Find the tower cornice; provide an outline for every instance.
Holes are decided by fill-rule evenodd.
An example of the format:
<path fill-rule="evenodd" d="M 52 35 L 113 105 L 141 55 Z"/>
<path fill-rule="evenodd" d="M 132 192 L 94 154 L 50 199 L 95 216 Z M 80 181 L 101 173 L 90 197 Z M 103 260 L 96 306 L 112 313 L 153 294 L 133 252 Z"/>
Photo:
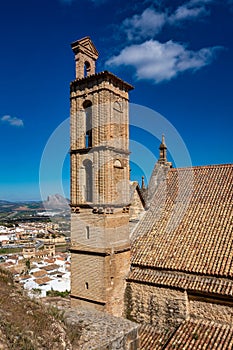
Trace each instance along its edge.
<path fill-rule="evenodd" d="M 71 88 L 76 88 L 76 87 L 80 88 L 82 85 L 86 87 L 88 83 L 97 84 L 97 85 L 103 82 L 108 82 L 119 87 L 119 88 L 128 92 L 129 91 L 135 89 L 132 85 L 128 83 L 116 76 L 112 73 L 108 71 L 104 71 L 102 72 L 90 75 L 86 77 L 77 79 L 71 82 L 70 85 Z"/>
<path fill-rule="evenodd" d="M 78 153 L 82 154 L 89 153 L 93 153 L 102 150 L 108 150 L 116 152 L 120 154 L 128 155 L 132 152 L 121 149 L 119 149 L 115 147 L 101 145 L 99 146 L 92 147 L 77 149 L 72 149 L 70 150 L 70 154 L 74 154 Z"/>

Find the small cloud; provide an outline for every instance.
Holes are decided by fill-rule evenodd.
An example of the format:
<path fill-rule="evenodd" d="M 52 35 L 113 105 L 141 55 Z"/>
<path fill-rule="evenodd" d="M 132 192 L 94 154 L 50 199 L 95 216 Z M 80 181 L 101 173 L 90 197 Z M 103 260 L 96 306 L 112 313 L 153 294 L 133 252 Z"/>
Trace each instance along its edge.
<path fill-rule="evenodd" d="M 12 126 L 21 127 L 24 125 L 23 120 L 16 117 L 11 117 L 10 115 L 6 115 L 1 118 L 1 122 L 6 123 Z"/>
<path fill-rule="evenodd" d="M 180 6 L 175 12 L 174 14 L 170 16 L 169 21 L 170 23 L 174 23 L 180 21 L 192 19 L 199 17 L 201 15 L 207 15 L 207 10 L 203 7 L 190 8 L 186 6 Z"/>
<path fill-rule="evenodd" d="M 215 0 L 190 0 L 177 8 L 173 13 L 169 13 L 169 8 L 168 8 L 162 12 L 157 11 L 154 9 L 149 7 L 144 10 L 141 14 L 136 14 L 131 17 L 124 20 L 122 24 L 121 29 L 127 36 L 129 41 L 134 41 L 143 40 L 155 37 L 162 29 L 166 25 L 176 25 L 184 21 L 197 19 L 198 17 L 209 15 L 209 11 L 206 6 L 208 4 Z M 102 1 L 100 0 L 91 0 L 94 1 Z"/>
<path fill-rule="evenodd" d="M 150 40 L 141 44 L 128 46 L 122 50 L 118 56 L 114 56 L 105 63 L 108 65 L 115 66 L 126 65 L 134 67 L 136 71 L 136 75 L 137 79 L 145 79 L 154 81 L 155 83 L 159 83 L 163 81 L 168 81 L 174 78 L 179 74 L 186 71 L 195 71 L 209 64 L 214 60 L 216 52 L 224 48 L 218 47 L 204 48 L 198 51 L 193 51 L 189 50 L 182 44 L 174 42 L 171 40 L 164 43 L 154 40 Z"/>
<path fill-rule="evenodd" d="M 200 17 L 201 15 L 204 16 L 209 14 L 209 12 L 206 7 L 205 5 L 209 3 L 213 2 L 213 0 L 191 0 L 186 3 L 178 7 L 174 13 L 169 18 L 169 20 L 170 24 L 174 24 L 181 21 L 194 19 Z"/>
<path fill-rule="evenodd" d="M 160 32 L 166 21 L 166 14 L 157 12 L 150 8 L 148 8 L 144 10 L 144 12 L 140 15 L 135 15 L 131 18 L 128 18 L 123 21 L 122 29 L 126 32 L 127 35 L 129 40 L 136 39 L 144 39 L 148 37 L 152 37 L 156 34 Z"/>

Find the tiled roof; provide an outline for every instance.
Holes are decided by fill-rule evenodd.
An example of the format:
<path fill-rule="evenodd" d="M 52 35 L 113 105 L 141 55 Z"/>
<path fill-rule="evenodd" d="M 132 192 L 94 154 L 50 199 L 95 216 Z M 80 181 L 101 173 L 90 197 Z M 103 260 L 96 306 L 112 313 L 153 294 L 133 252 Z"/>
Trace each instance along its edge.
<path fill-rule="evenodd" d="M 227 296 L 233 297 L 233 281 L 230 279 L 218 278 L 210 276 L 198 276 L 198 275 L 182 273 L 174 271 L 160 271 L 148 268 L 132 267 L 127 280 L 143 283 L 148 283 L 160 286 L 172 287 L 181 289 L 189 291 L 195 291 Z"/>
<path fill-rule="evenodd" d="M 39 278 L 35 279 L 35 281 L 38 285 L 42 285 L 47 283 L 52 280 L 50 278 L 46 276 L 46 277 Z"/>
<path fill-rule="evenodd" d="M 164 346 L 166 343 L 170 338 L 172 334 L 171 332 L 167 332 L 159 333 L 155 327 L 147 324 L 143 324 L 140 328 L 139 330 L 140 344 L 140 350 L 157 350 L 164 349 Z"/>
<path fill-rule="evenodd" d="M 197 350 L 201 349 L 210 350 L 214 349 L 229 350 L 233 348 L 233 329 L 230 325 L 217 323 L 213 321 L 199 320 L 190 319 L 179 326 L 177 330 L 172 334 L 162 335 L 158 333 L 151 326 L 145 325 L 142 326 L 140 332 L 141 346 L 141 350 L 149 350 L 166 349 L 166 350 L 173 349 L 188 349 Z"/>
<path fill-rule="evenodd" d="M 43 266 L 43 270 L 48 271 L 52 271 L 58 269 L 60 266 L 56 264 L 49 264 L 51 265 Z"/>
<path fill-rule="evenodd" d="M 50 264 L 55 262 L 55 258 L 48 258 L 43 260 L 45 261 L 43 262 L 49 263 Z"/>
<path fill-rule="evenodd" d="M 170 169 L 165 180 L 160 183 L 155 193 L 153 200 L 149 209 L 145 214 L 135 231 L 138 238 L 132 243 L 132 264 L 166 270 L 172 270 L 224 277 L 233 277 L 233 196 L 233 164 L 176 169 Z"/>
<path fill-rule="evenodd" d="M 39 271 L 35 271 L 33 274 L 33 276 L 37 278 L 40 277 L 47 275 L 47 271 L 43 270 L 45 269 L 40 269 Z"/>
<path fill-rule="evenodd" d="M 31 275 L 27 274 L 28 275 L 23 275 L 19 277 L 19 280 L 23 281 L 24 280 L 30 279 L 31 277 Z"/>

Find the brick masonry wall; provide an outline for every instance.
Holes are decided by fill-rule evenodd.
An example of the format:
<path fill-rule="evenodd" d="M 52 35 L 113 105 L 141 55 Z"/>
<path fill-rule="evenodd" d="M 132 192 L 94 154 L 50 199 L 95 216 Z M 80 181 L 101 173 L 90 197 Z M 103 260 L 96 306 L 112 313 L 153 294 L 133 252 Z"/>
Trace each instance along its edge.
<path fill-rule="evenodd" d="M 88 306 L 88 300 L 99 309 L 101 304 L 105 310 L 116 315 L 121 315 L 123 311 L 125 282 L 126 276 L 129 270 L 130 259 L 129 226 L 129 215 L 125 208 L 129 203 L 129 142 L 128 90 L 132 89 L 128 84 L 106 72 L 84 79 L 79 79 L 71 83 L 70 92 L 71 104 L 71 204 L 73 212 L 71 216 L 71 243 L 72 253 L 71 276 L 71 293 L 73 297 L 72 302 Z M 79 51 L 76 55 L 76 67 L 77 77 L 83 78 L 85 60 L 90 63 L 91 74 L 95 68 L 95 55 L 89 60 L 85 53 Z M 87 132 L 87 116 L 91 119 L 92 135 L 91 144 L 86 145 L 86 140 L 89 136 Z M 102 214 L 95 212 L 94 207 L 106 211 Z M 91 202 L 93 208 L 83 207 L 87 202 Z M 90 165 L 87 173 L 87 159 Z"/>
<path fill-rule="evenodd" d="M 129 217 L 128 213 L 122 213 L 122 209 L 116 209 L 116 214 L 93 214 L 91 209 L 80 209 L 80 214 L 71 213 L 71 240 L 72 248 L 83 246 L 85 246 L 85 249 L 93 248 L 95 250 L 99 248 L 114 248 L 121 247 L 126 245 L 129 246 L 129 229 L 128 225 Z M 86 234 L 88 230 L 89 234 Z"/>
<path fill-rule="evenodd" d="M 126 251 L 120 253 L 102 256 L 88 254 L 78 254 L 72 253 L 72 257 L 71 271 L 72 275 L 71 284 L 71 290 L 72 296 L 76 296 L 77 298 L 72 297 L 72 305 L 75 306 L 80 305 L 93 308 L 99 310 L 106 311 L 118 317 L 123 316 L 124 312 L 124 294 L 126 282 L 125 283 L 125 278 L 129 270 L 130 251 Z"/>
<path fill-rule="evenodd" d="M 129 213 L 122 213 L 122 209 L 118 208 L 114 214 L 93 214 L 92 209 L 80 208 L 80 214 L 71 214 L 72 230 L 72 253 L 71 276 L 71 294 L 83 300 L 78 300 L 73 298 L 72 305 L 94 306 L 93 308 L 101 309 L 120 317 L 123 313 L 124 305 L 124 300 L 125 280 L 129 270 L 130 260 L 130 250 L 128 227 Z"/>
<path fill-rule="evenodd" d="M 105 269 L 104 262 L 104 257 L 100 256 L 85 254 L 77 254 L 73 253 L 71 257 L 72 261 L 71 268 L 71 276 L 72 274 L 71 283 L 71 293 L 81 298 L 90 299 L 106 303 L 106 296 L 104 276 L 105 275 L 104 271 Z"/>
<path fill-rule="evenodd" d="M 126 285 L 126 277 L 128 273 L 130 266 L 130 250 L 123 252 L 108 257 L 108 263 L 106 264 L 107 296 L 107 300 L 106 311 L 116 316 L 120 317 L 124 315 L 124 297 Z"/>

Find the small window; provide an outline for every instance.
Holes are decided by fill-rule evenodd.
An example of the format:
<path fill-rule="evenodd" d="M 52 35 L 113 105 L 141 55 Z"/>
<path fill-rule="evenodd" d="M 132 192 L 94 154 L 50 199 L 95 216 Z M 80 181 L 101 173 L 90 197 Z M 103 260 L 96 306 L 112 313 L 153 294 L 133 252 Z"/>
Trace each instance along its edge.
<path fill-rule="evenodd" d="M 90 230 L 89 226 L 86 226 L 86 238 L 89 239 L 90 237 Z"/>
<path fill-rule="evenodd" d="M 92 147 L 92 105 L 91 101 L 87 100 L 83 103 L 83 108 L 84 108 L 86 120 L 85 121 L 85 147 L 87 148 Z"/>
<path fill-rule="evenodd" d="M 89 285 L 87 281 L 85 284 L 85 288 L 88 289 L 89 289 Z"/>
<path fill-rule="evenodd" d="M 90 160 L 86 159 L 83 163 L 85 170 L 85 201 L 88 202 L 92 202 L 93 195 L 92 180 L 93 175 L 92 172 L 92 163 Z"/>

